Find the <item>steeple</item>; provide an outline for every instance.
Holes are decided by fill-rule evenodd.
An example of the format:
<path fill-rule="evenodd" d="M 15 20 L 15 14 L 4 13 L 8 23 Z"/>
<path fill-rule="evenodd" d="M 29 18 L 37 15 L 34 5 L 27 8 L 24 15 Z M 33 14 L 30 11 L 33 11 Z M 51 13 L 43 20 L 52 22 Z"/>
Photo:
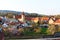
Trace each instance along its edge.
<path fill-rule="evenodd" d="M 25 17 L 25 16 L 24 12 L 23 13 L 22 11 L 21 18 L 24 23 Z"/>
<path fill-rule="evenodd" d="M 21 14 L 21 15 L 25 15 L 24 12 L 24 10 Z"/>
<path fill-rule="evenodd" d="M 22 12 L 20 16 L 22 17 L 19 19 L 18 20 L 22 22 L 24 22 L 25 18 L 24 12 Z"/>

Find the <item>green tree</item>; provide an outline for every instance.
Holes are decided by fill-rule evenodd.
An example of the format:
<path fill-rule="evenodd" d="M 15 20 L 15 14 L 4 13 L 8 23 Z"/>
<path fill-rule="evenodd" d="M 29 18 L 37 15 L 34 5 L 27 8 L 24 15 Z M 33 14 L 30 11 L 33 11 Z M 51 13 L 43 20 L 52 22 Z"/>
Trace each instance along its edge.
<path fill-rule="evenodd" d="M 5 15 L 9 18 L 13 18 L 13 13 L 8 13 Z"/>

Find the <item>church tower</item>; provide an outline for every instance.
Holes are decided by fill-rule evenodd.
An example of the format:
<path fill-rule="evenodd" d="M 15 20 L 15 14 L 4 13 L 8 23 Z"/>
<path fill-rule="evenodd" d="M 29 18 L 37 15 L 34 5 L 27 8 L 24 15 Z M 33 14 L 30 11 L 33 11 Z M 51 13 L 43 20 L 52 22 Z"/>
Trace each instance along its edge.
<path fill-rule="evenodd" d="M 25 20 L 25 15 L 23 11 L 20 16 L 22 17 L 18 18 L 19 21 L 24 22 Z"/>
<path fill-rule="evenodd" d="M 21 17 L 22 20 L 20 21 L 24 22 L 25 20 L 25 16 L 24 12 L 22 12 Z"/>

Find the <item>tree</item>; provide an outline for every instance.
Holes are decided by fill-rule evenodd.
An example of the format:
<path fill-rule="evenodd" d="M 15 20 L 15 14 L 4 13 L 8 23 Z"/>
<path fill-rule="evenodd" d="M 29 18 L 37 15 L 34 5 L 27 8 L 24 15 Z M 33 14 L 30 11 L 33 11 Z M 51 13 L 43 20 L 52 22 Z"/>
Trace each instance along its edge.
<path fill-rule="evenodd" d="M 13 13 L 8 13 L 5 15 L 9 18 L 13 18 Z"/>

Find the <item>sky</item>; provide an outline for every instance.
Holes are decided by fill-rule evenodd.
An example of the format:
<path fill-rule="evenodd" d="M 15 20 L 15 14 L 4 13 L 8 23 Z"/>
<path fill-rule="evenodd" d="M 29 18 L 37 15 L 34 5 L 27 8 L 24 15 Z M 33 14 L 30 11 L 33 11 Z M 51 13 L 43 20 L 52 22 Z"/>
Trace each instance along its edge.
<path fill-rule="evenodd" d="M 60 0 L 0 0 L 0 10 L 10 10 L 23 12 L 24 10 L 24 12 L 33 13 L 43 14 L 47 15 L 51 15 L 60 14 Z"/>

